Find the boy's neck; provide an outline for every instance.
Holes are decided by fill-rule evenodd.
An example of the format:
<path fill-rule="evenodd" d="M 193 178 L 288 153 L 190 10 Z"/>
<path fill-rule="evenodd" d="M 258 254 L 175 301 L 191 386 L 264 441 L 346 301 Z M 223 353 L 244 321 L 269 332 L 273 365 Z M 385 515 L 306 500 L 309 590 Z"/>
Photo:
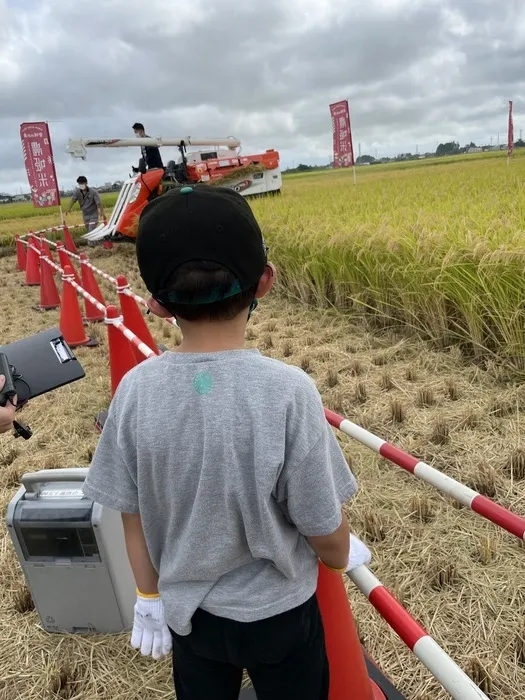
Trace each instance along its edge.
<path fill-rule="evenodd" d="M 245 338 L 246 322 L 244 318 L 223 322 L 193 322 L 179 321 L 183 338 L 176 351 L 186 353 L 207 353 L 245 349 Z"/>

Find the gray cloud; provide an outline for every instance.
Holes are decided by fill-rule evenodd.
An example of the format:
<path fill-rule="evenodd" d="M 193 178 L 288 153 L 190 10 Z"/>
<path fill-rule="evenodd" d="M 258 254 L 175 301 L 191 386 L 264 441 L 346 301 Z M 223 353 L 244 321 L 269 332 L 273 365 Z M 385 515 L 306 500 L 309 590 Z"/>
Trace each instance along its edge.
<path fill-rule="evenodd" d="M 507 99 L 514 99 L 517 130 L 524 113 L 525 10 L 520 0 L 499 4 L 491 0 L 329 0 L 269 0 L 264 2 L 155 0 L 92 0 L 88 3 L 73 3 L 68 0 L 0 0 L 0 190 L 14 191 L 26 185 L 18 133 L 20 122 L 41 118 L 50 121 L 60 184 L 68 187 L 80 171 L 96 182 L 123 178 L 138 158 L 138 150 L 91 151 L 85 163 L 73 160 L 63 151 L 70 136 L 114 137 L 129 136 L 132 122 L 142 120 L 151 134 L 209 136 L 234 134 L 242 140 L 244 153 L 272 147 L 281 150 L 283 166 L 297 162 L 326 162 L 332 152 L 328 103 L 346 97 L 350 102 L 355 145 L 361 142 L 363 151 L 390 155 L 406 150 L 435 148 L 437 140 L 486 141 L 498 133 L 505 138 Z"/>

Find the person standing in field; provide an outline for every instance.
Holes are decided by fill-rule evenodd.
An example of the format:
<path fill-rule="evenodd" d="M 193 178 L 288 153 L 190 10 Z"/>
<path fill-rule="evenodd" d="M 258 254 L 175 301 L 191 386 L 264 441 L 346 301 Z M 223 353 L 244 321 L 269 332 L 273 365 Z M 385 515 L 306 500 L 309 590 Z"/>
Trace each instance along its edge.
<path fill-rule="evenodd" d="M 357 484 L 324 413 L 321 398 L 313 380 L 302 370 L 245 347 L 246 324 L 258 301 L 269 293 L 276 277 L 260 229 L 247 201 L 231 189 L 200 185 L 174 190 L 150 202 L 141 213 L 135 245 L 140 274 L 150 294 L 148 309 L 161 318 L 175 316 L 184 336 L 178 348 L 143 362 L 124 375 L 116 391 L 83 490 L 89 499 L 121 512 L 128 555 L 138 591 L 130 645 L 157 659 L 173 650 L 174 684 L 178 700 L 238 700 L 244 668 L 251 678 L 258 700 L 328 700 L 329 676 L 324 630 L 316 595 L 319 561 L 339 574 L 365 562 L 370 552 L 352 536 L 342 506 L 357 492 Z"/>
<path fill-rule="evenodd" d="M 78 202 L 82 213 L 87 233 L 92 230 L 97 226 L 98 222 L 105 218 L 104 210 L 100 196 L 97 190 L 88 186 L 88 182 L 86 176 L 79 176 L 77 179 L 77 187 L 72 197 L 69 207 L 65 213 L 69 215 L 75 203 Z"/>
<path fill-rule="evenodd" d="M 147 170 L 159 168 L 162 169 L 164 168 L 159 148 L 155 146 L 142 146 L 141 149 L 142 159 L 144 166 Z M 145 131 L 144 125 L 137 122 L 132 127 L 137 138 L 150 138 Z M 146 172 L 139 164 L 139 168 L 133 168 L 133 172 Z"/>

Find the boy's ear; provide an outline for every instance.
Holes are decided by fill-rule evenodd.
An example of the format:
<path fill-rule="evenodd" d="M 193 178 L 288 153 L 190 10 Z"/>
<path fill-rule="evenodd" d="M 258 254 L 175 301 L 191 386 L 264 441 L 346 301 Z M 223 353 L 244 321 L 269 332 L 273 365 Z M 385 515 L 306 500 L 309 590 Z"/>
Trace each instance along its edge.
<path fill-rule="evenodd" d="M 267 295 L 270 291 L 275 283 L 276 275 L 276 270 L 275 266 L 271 263 L 267 263 L 263 274 L 259 281 L 256 293 L 255 298 L 260 299 Z"/>
<path fill-rule="evenodd" d="M 147 300 L 147 305 L 150 312 L 157 316 L 161 318 L 170 318 L 174 315 L 166 310 L 157 300 L 150 296 Z"/>

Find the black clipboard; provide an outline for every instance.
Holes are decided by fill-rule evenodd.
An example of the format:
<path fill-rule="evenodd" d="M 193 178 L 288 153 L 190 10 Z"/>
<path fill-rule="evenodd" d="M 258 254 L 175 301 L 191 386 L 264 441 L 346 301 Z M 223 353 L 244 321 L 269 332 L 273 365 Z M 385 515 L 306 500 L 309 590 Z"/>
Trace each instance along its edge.
<path fill-rule="evenodd" d="M 65 385 L 81 379 L 85 377 L 85 371 L 65 340 L 59 328 L 52 328 L 4 346 L 0 346 L 0 351 L 6 355 L 12 368 L 14 368 L 14 382 L 20 404 Z"/>

